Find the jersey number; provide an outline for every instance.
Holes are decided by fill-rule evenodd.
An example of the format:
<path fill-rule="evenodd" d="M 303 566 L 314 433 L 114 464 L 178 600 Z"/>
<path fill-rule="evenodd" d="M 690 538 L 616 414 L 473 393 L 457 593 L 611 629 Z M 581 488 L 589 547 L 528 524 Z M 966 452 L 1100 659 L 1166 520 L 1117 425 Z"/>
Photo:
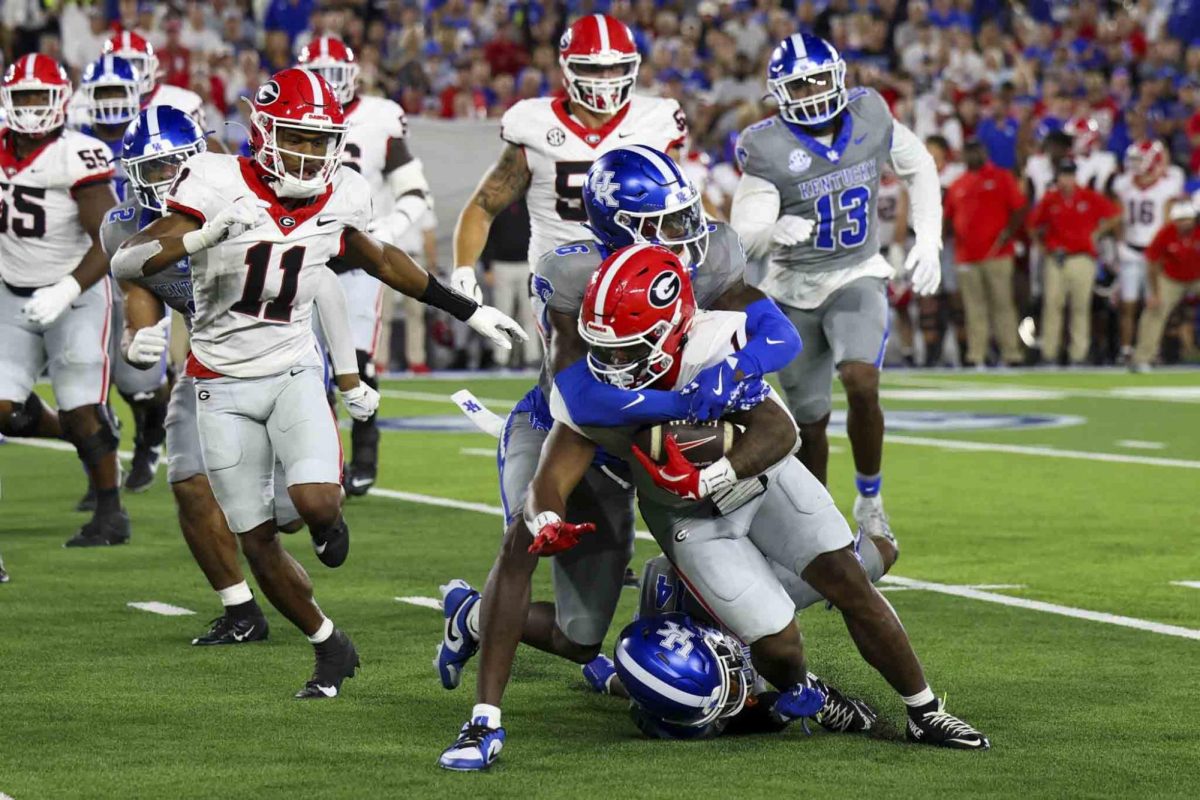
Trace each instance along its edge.
<path fill-rule="evenodd" d="M 836 195 L 824 195 L 819 198 L 816 205 L 818 216 L 816 236 L 814 246 L 820 250 L 833 251 L 839 245 L 844 248 L 851 248 L 859 246 L 866 240 L 869 228 L 868 214 L 871 194 L 867 186 L 856 186 L 845 190 Z M 844 213 L 849 224 L 840 230 L 834 231 L 834 221 L 838 210 Z"/>
<path fill-rule="evenodd" d="M 44 206 L 40 202 L 45 196 L 45 189 L 21 186 L 11 186 L 11 203 L 0 199 L 0 234 L 8 233 L 11 225 L 11 233 L 20 238 L 42 238 L 46 232 L 46 215 Z M 9 185 L 0 182 L 0 191 L 7 193 Z"/>
<path fill-rule="evenodd" d="M 583 189 L 586 173 L 591 165 L 589 161 L 556 161 L 556 175 L 555 184 L 556 202 L 555 211 L 563 221 L 587 222 L 587 215 L 583 205 Z"/>
<path fill-rule="evenodd" d="M 1130 200 L 1127 205 L 1128 217 L 1128 224 L 1148 226 L 1154 224 L 1155 212 L 1155 202 L 1152 200 Z"/>
<path fill-rule="evenodd" d="M 305 246 L 295 246 L 284 251 L 280 259 L 280 267 L 283 272 L 282 283 L 277 297 L 264 305 L 261 299 L 265 288 L 269 263 L 271 259 L 273 243 L 261 242 L 248 249 L 245 260 L 248 269 L 241 299 L 231 306 L 231 311 L 276 322 L 289 322 L 292 314 L 292 305 L 297 293 L 299 276 L 303 263 Z"/>
<path fill-rule="evenodd" d="M 100 148 L 89 150 L 82 150 L 77 152 L 78 157 L 82 160 L 87 169 L 95 169 L 108 166 L 110 160 L 107 154 Z"/>
<path fill-rule="evenodd" d="M 347 143 L 344 148 L 345 156 L 343 163 L 349 168 L 361 174 L 361 168 L 360 163 L 362 155 L 361 149 L 356 143 Z"/>

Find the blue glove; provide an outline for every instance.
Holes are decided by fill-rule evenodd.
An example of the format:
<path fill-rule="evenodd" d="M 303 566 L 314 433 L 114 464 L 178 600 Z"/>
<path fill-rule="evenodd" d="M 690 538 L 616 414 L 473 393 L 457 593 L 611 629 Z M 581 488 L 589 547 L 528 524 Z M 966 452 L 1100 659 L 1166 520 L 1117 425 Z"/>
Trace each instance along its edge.
<path fill-rule="evenodd" d="M 821 711 L 825 703 L 825 695 L 819 689 L 802 684 L 798 684 L 790 689 L 780 694 L 770 711 L 770 716 L 780 722 L 789 722 L 814 716 Z"/>
<path fill-rule="evenodd" d="M 737 359 L 733 356 L 729 356 L 719 363 L 704 370 L 690 383 L 681 390 L 681 394 L 690 397 L 690 415 L 700 421 L 708 421 L 717 419 L 726 411 L 730 398 L 739 384 L 733 377 L 738 367 Z"/>
<path fill-rule="evenodd" d="M 725 413 L 731 413 L 748 411 L 766 400 L 770 392 L 770 386 L 760 378 L 740 381 L 734 391 L 730 396 Z"/>

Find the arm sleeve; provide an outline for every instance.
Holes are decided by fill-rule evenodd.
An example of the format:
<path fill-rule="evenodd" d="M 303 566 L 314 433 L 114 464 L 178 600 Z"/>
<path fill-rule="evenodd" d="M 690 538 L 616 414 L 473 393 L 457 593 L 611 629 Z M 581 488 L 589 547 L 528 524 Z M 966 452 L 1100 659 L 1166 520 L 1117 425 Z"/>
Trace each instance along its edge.
<path fill-rule="evenodd" d="M 764 179 L 747 173 L 743 175 L 738 185 L 732 204 L 730 224 L 739 236 L 748 255 L 752 258 L 761 258 L 768 254 L 772 246 L 772 229 L 779 216 L 781 201 L 779 192 L 775 185 Z"/>
<path fill-rule="evenodd" d="M 803 349 L 801 338 L 796 328 L 772 299 L 763 297 L 746 307 L 746 323 L 747 343 L 735 356 L 741 370 L 747 378 L 763 376 L 768 373 L 775 372 L 788 365 Z"/>
<path fill-rule="evenodd" d="M 350 329 L 347 299 L 337 276 L 330 269 L 321 269 L 316 272 L 319 283 L 315 298 L 316 309 L 330 354 L 335 375 L 358 373 L 357 358 Z"/>
<path fill-rule="evenodd" d="M 687 418 L 690 412 L 690 404 L 687 398 L 676 392 L 646 389 L 637 391 L 625 390 L 597 381 L 590 373 L 583 358 L 556 374 L 554 381 L 556 392 L 561 398 L 563 407 L 568 413 L 568 417 L 562 420 L 557 412 L 554 419 L 576 426 L 615 427 L 656 423 Z M 552 403 L 551 412 L 557 411 Z"/>
<path fill-rule="evenodd" d="M 917 242 L 928 241 L 941 245 L 942 219 L 941 191 L 935 162 L 926 147 L 912 131 L 900 122 L 894 122 L 890 155 L 893 167 L 896 173 L 904 182 L 910 198 L 910 218 Z"/>

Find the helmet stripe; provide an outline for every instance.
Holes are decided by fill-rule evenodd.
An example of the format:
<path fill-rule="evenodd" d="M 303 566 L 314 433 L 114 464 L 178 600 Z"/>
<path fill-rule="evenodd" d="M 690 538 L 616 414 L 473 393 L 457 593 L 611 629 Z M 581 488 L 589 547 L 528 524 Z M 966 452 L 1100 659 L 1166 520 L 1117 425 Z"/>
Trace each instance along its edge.
<path fill-rule="evenodd" d="M 319 43 L 319 52 L 322 57 L 326 57 L 329 56 L 329 41 L 328 37 L 321 36 L 318 41 Z"/>
<path fill-rule="evenodd" d="M 640 155 L 653 164 L 658 170 L 662 179 L 669 182 L 682 183 L 682 177 L 674 163 L 668 158 L 664 159 L 660 154 L 651 148 L 641 145 L 631 145 L 624 148 Z"/>
<path fill-rule="evenodd" d="M 593 16 L 597 24 L 599 32 L 600 47 L 601 53 L 611 49 L 610 39 L 607 24 L 607 18 L 601 14 L 597 14 Z"/>
<path fill-rule="evenodd" d="M 159 137 L 161 128 L 160 125 L 160 119 L 159 114 L 160 106 L 152 106 L 148 111 L 147 117 L 148 131 L 148 135 L 152 138 Z"/>
<path fill-rule="evenodd" d="M 319 80 L 314 72 L 306 68 L 300 70 L 307 78 L 310 84 L 312 95 L 312 105 L 319 107 L 323 107 L 325 103 Z"/>
<path fill-rule="evenodd" d="M 34 68 L 37 56 L 35 55 L 26 56 L 25 65 L 25 80 L 34 80 Z"/>
<path fill-rule="evenodd" d="M 702 708 L 710 701 L 709 697 L 686 693 L 662 680 L 646 670 L 631 657 L 627 653 L 623 648 L 618 648 L 616 653 L 618 662 L 639 682 L 645 685 L 656 693 L 678 704 L 690 707 Z"/>
<path fill-rule="evenodd" d="M 643 243 L 631 246 L 624 251 L 616 258 L 605 272 L 598 288 L 596 299 L 595 317 L 597 322 L 601 322 L 603 315 L 603 310 L 606 304 L 607 293 L 616 275 L 627 260 L 634 255 L 650 245 Z"/>
<path fill-rule="evenodd" d="M 808 56 L 807 48 L 802 34 L 797 33 L 790 37 L 797 60 L 806 59 Z"/>

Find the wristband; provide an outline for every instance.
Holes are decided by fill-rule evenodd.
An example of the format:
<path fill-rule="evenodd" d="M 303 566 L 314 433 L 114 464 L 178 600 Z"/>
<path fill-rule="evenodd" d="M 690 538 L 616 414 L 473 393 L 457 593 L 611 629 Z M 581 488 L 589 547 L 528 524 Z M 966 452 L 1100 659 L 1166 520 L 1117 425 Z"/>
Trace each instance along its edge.
<path fill-rule="evenodd" d="M 447 312 L 461 322 L 466 322 L 480 306 L 475 301 L 441 284 L 436 277 L 430 274 L 427 286 L 417 299 L 423 303 Z"/>
<path fill-rule="evenodd" d="M 561 522 L 561 518 L 555 512 L 549 511 L 539 512 L 531 521 L 527 516 L 525 520 L 527 527 L 529 527 L 531 534 L 536 535 L 541 529 L 547 525 L 552 525 L 556 523 Z"/>

